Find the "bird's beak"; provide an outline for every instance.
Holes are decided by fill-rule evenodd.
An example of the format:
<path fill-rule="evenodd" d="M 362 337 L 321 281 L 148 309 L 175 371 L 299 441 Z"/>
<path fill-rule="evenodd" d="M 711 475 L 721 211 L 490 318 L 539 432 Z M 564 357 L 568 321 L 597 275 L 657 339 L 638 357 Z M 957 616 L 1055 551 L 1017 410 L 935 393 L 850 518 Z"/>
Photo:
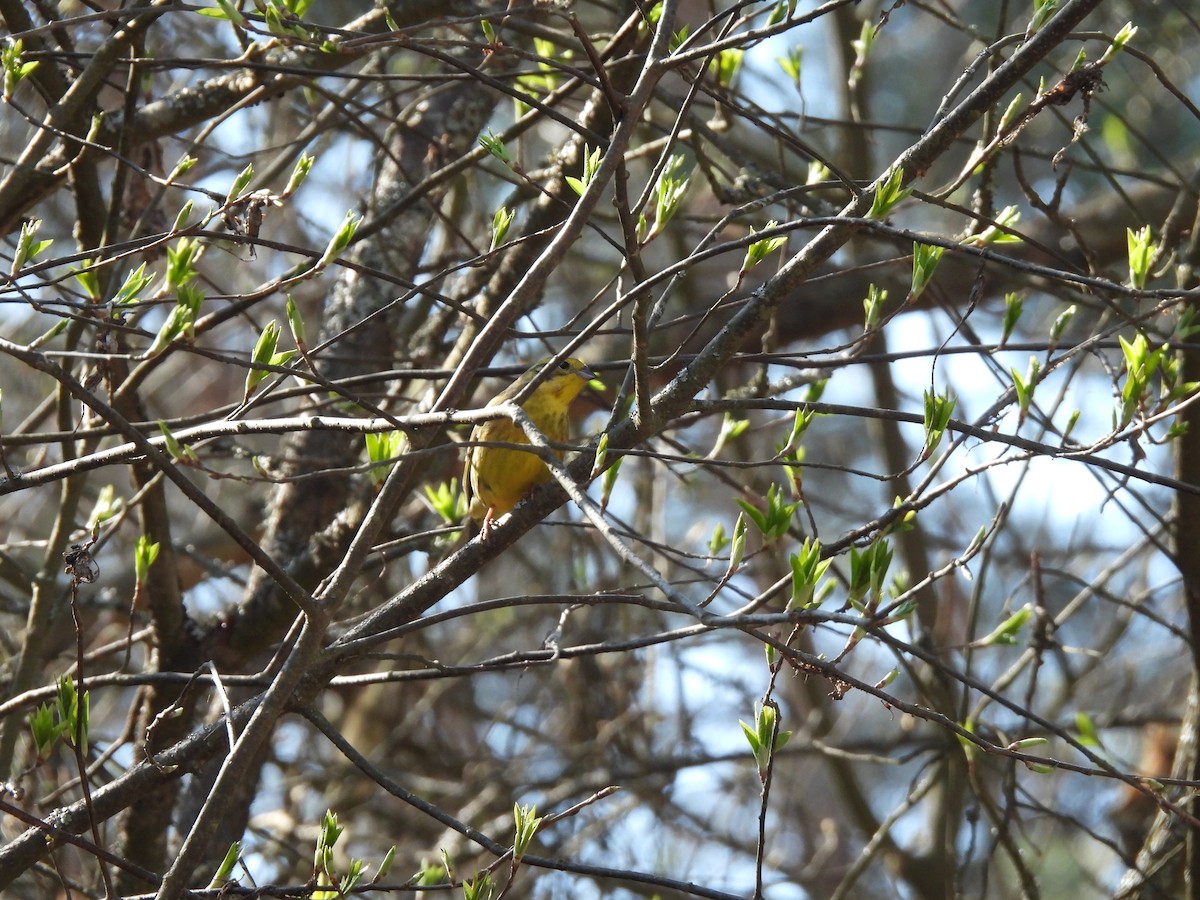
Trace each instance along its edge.
<path fill-rule="evenodd" d="M 589 366 L 585 365 L 578 370 L 577 374 L 582 378 L 588 381 L 590 381 L 599 377 Z"/>

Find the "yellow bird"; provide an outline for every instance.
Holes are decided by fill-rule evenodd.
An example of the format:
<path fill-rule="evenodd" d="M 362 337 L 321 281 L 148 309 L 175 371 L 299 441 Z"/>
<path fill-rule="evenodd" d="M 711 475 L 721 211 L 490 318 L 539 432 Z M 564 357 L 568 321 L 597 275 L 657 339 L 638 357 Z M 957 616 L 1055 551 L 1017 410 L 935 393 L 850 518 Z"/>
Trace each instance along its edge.
<path fill-rule="evenodd" d="M 471 446 L 467 455 L 464 482 L 471 519 L 483 521 L 482 534 L 486 541 L 493 520 L 507 513 L 535 487 L 551 479 L 550 471 L 535 451 L 495 446 L 477 446 L 475 442 L 529 444 L 526 433 L 509 418 L 499 418 L 476 424 L 470 435 Z M 536 427 L 552 442 L 565 442 L 569 435 L 569 406 L 588 382 L 597 376 L 582 360 L 569 358 L 557 363 L 521 405 Z M 508 402 L 540 375 L 551 360 L 543 358 L 487 404 L 493 406 Z M 555 451 L 560 460 L 563 452 Z"/>

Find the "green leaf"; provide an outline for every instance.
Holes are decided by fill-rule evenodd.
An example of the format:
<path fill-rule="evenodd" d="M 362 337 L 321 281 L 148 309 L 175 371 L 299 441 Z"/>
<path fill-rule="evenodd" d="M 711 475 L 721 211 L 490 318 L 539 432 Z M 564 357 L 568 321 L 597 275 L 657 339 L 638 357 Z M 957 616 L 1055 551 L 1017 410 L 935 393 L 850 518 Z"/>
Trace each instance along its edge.
<path fill-rule="evenodd" d="M 1136 35 L 1138 28 L 1130 23 L 1126 23 L 1113 39 L 1110 46 L 1098 62 L 1102 65 L 1107 65 L 1126 45 Z"/>
<path fill-rule="evenodd" d="M 36 69 L 39 64 L 37 61 L 24 61 L 22 57 L 23 53 L 23 41 L 19 39 L 14 40 L 8 37 L 0 49 L 0 65 L 3 69 L 4 74 L 3 97 L 6 102 L 10 99 L 18 84 L 26 77 Z"/>
<path fill-rule="evenodd" d="M 979 233 L 970 235 L 964 239 L 963 243 L 978 247 L 984 247 L 996 244 L 1008 244 L 1021 243 L 1022 239 L 1018 236 L 1010 233 L 1007 229 L 1012 230 L 1018 223 L 1021 216 L 1020 212 L 1016 206 L 1007 206 L 996 215 L 994 224 L 990 224 Z"/>
<path fill-rule="evenodd" d="M 396 430 L 386 432 L 369 433 L 364 436 L 368 459 L 373 464 L 370 472 L 373 482 L 378 483 L 385 479 L 390 467 L 401 453 L 405 444 L 405 440 L 403 432 Z M 452 521 L 458 521 L 456 516 Z"/>
<path fill-rule="evenodd" d="M 944 247 L 914 243 L 913 254 L 913 266 L 910 296 L 914 299 L 920 296 L 928 285 L 944 252 Z"/>
<path fill-rule="evenodd" d="M 739 720 L 739 724 L 749 744 L 761 777 L 765 775 L 772 755 L 783 747 L 792 736 L 792 732 L 780 730 L 776 733 L 776 710 L 773 705 L 756 703 L 753 727 Z"/>
<path fill-rule="evenodd" d="M 1034 0 L 1033 6 L 1034 10 L 1033 15 L 1026 28 L 1026 35 L 1031 35 L 1040 29 L 1053 15 L 1057 10 L 1059 4 L 1059 0 Z"/>
<path fill-rule="evenodd" d="M 124 508 L 124 500 L 115 497 L 115 489 L 113 485 L 109 484 L 101 488 L 98 494 L 87 524 L 87 530 L 92 533 L 99 525 L 120 513 Z"/>
<path fill-rule="evenodd" d="M 869 332 L 874 331 L 881 322 L 883 309 L 888 296 L 888 290 L 878 288 L 876 284 L 870 284 L 868 290 L 868 296 L 863 300 L 865 322 L 864 331 Z"/>
<path fill-rule="evenodd" d="M 678 30 L 673 32 L 669 44 L 670 52 L 674 53 L 685 43 L 690 33 L 690 29 L 688 25 L 684 25 Z"/>
<path fill-rule="evenodd" d="M 1056 345 L 1060 339 L 1076 313 L 1077 309 L 1076 305 L 1072 304 L 1057 317 L 1051 327 L 1050 332 L 1050 340 L 1052 345 Z"/>
<path fill-rule="evenodd" d="M 372 879 L 372 883 L 378 883 L 384 880 L 393 866 L 396 854 L 396 846 L 392 845 L 386 852 L 378 867 L 376 874 Z"/>
<path fill-rule="evenodd" d="M 495 213 L 493 219 L 490 246 L 489 250 L 493 251 L 504 242 L 509 229 L 515 217 L 515 211 L 505 207 L 500 207 Z"/>
<path fill-rule="evenodd" d="M 101 298 L 101 291 L 99 277 L 96 267 L 100 261 L 92 259 L 86 259 L 81 262 L 80 266 L 72 269 L 72 275 L 81 286 L 93 302 L 99 302 Z"/>
<path fill-rule="evenodd" d="M 1014 380 L 1014 389 L 1017 396 L 1019 416 L 1018 421 L 1018 427 L 1026 418 L 1031 404 L 1040 373 L 1040 366 L 1036 358 L 1031 357 L 1027 373 L 1023 376 L 1019 374 L 1015 368 L 1010 369 Z"/>
<path fill-rule="evenodd" d="M 315 157 L 306 153 L 302 153 L 295 165 L 292 173 L 281 197 L 285 198 L 291 196 L 307 178 L 315 161 Z"/>
<path fill-rule="evenodd" d="M 1076 727 L 1078 731 L 1078 741 L 1085 746 L 1098 748 L 1102 746 L 1098 733 L 1092 720 L 1085 712 L 1081 711 L 1076 713 Z"/>
<path fill-rule="evenodd" d="M 203 253 L 203 247 L 198 240 L 182 237 L 176 244 L 174 248 L 168 247 L 167 251 L 168 261 L 166 274 L 168 289 L 177 290 L 186 285 L 198 276 L 196 265 Z"/>
<path fill-rule="evenodd" d="M 915 524 L 916 510 L 912 509 L 908 509 L 898 519 L 894 520 L 887 528 L 885 533 L 889 534 L 902 533 L 912 530 Z M 892 509 L 899 509 L 903 504 L 903 499 L 898 496 L 894 498 Z"/>
<path fill-rule="evenodd" d="M 1150 269 L 1157 250 L 1157 246 L 1152 239 L 1151 227 L 1147 225 L 1135 231 L 1130 228 L 1126 228 L 1127 234 L 1128 262 L 1131 286 L 1137 290 L 1144 289 L 1150 274 Z"/>
<path fill-rule="evenodd" d="M 462 885 L 464 900 L 492 900 L 495 896 L 495 884 L 491 875 L 485 871 L 481 871 L 472 879 L 464 880 Z"/>
<path fill-rule="evenodd" d="M 118 306 L 133 303 L 154 280 L 156 276 L 153 272 L 146 273 L 146 264 L 142 263 L 136 270 L 128 273 L 121 287 L 113 299 L 114 304 Z"/>
<path fill-rule="evenodd" d="M 289 294 L 285 306 L 286 316 L 293 340 L 298 348 L 306 349 L 306 328 L 299 310 L 291 296 Z"/>
<path fill-rule="evenodd" d="M 189 199 L 183 206 L 178 213 L 172 225 L 171 232 L 177 232 L 186 228 L 193 208 L 193 201 Z"/>
<path fill-rule="evenodd" d="M 744 274 L 761 263 L 765 259 L 787 243 L 786 234 L 762 239 L 751 243 L 747 248 L 740 272 Z M 779 227 L 779 223 L 774 220 L 770 220 L 762 231 L 770 231 Z M 750 234 L 755 236 L 760 230 L 751 227 Z"/>
<path fill-rule="evenodd" d="M 427 887 L 441 884 L 449 879 L 449 872 L 446 866 L 422 860 L 421 870 L 411 879 L 416 886 Z"/>
<path fill-rule="evenodd" d="M 949 393 L 937 395 L 927 390 L 924 394 L 924 425 L 926 437 L 921 459 L 927 459 L 941 442 L 953 413 L 957 400 Z"/>
<path fill-rule="evenodd" d="M 190 342 L 195 340 L 195 325 L 204 297 L 197 289 L 189 284 L 177 288 L 177 300 L 151 345 L 146 352 L 148 356 L 153 356 L 163 351 L 172 341 L 179 339 Z"/>
<path fill-rule="evenodd" d="M 1013 99 L 1008 105 L 999 120 L 996 131 L 996 135 L 1002 135 L 1013 121 L 1020 107 L 1023 95 L 1019 91 Z"/>
<path fill-rule="evenodd" d="M 314 268 L 322 269 L 338 258 L 343 251 L 347 248 L 352 241 L 357 229 L 364 220 L 349 210 L 345 215 L 342 222 L 332 237 L 323 254 Z"/>
<path fill-rule="evenodd" d="M 851 604 L 860 610 L 869 611 L 875 609 L 882 598 L 884 583 L 893 558 L 893 552 L 887 540 L 880 538 L 863 550 L 851 546 L 850 553 L 850 573 L 848 599 Z"/>
<path fill-rule="evenodd" d="M 62 738 L 72 746 L 76 746 L 86 756 L 89 745 L 88 733 L 89 729 L 90 699 L 89 694 L 86 690 L 81 696 L 77 693 L 75 683 L 70 676 L 65 675 L 59 678 L 55 710 L 58 721 L 62 723 Z"/>
<path fill-rule="evenodd" d="M 228 0 L 215 0 L 218 9 L 204 8 L 196 10 L 199 14 L 210 17 L 227 20 L 239 28 L 245 28 L 246 20 L 243 14 Z"/>
<path fill-rule="evenodd" d="M 624 461 L 624 457 L 620 458 L 605 470 L 601 478 L 601 490 L 600 505 L 602 511 L 606 509 L 617 479 L 622 467 Z"/>
<path fill-rule="evenodd" d="M 760 768 L 763 768 L 763 764 L 760 759 L 762 748 L 762 743 L 759 737 L 756 729 L 747 724 L 743 721 L 739 720 L 739 724 L 747 740 L 751 747 L 752 753 Z"/>
<path fill-rule="evenodd" d="M 654 191 L 655 209 L 653 226 L 644 240 L 649 240 L 661 232 L 676 214 L 690 185 L 690 173 L 681 177 L 679 173 L 684 163 L 684 156 L 676 154 L 672 156 L 664 166 L 655 185 Z"/>
<path fill-rule="evenodd" d="M 1009 744 L 1006 749 L 1014 751 L 1022 751 L 1049 744 L 1049 739 L 1044 737 L 1030 737 L 1028 738 L 1020 739 Z"/>
<path fill-rule="evenodd" d="M 743 515 L 739 514 L 734 526 L 734 531 L 731 543 L 730 556 L 727 571 L 734 572 L 739 566 L 744 556 L 745 546 L 745 539 L 747 527 Z"/>
<path fill-rule="evenodd" d="M 541 98 L 555 90 L 560 82 L 560 72 L 554 62 L 560 54 L 556 43 L 548 38 L 533 37 L 533 51 L 537 58 L 537 71 L 523 73 L 516 78 L 517 85 L 535 97 Z M 529 107 L 518 99 L 518 115 L 522 115 Z"/>
<path fill-rule="evenodd" d="M 798 406 L 795 412 L 791 431 L 787 440 L 783 445 L 777 447 L 776 459 L 780 459 L 793 453 L 801 444 L 804 435 L 817 415 L 814 410 L 805 406 Z"/>
<path fill-rule="evenodd" d="M 872 204 L 868 214 L 869 218 L 880 219 L 885 218 L 897 204 L 911 194 L 911 189 L 904 187 L 904 172 L 901 167 L 897 166 L 890 169 L 876 182 Z"/>
<path fill-rule="evenodd" d="M 801 504 L 800 500 L 789 503 L 784 501 L 783 492 L 777 484 L 771 484 L 768 489 L 766 510 L 761 510 L 740 498 L 736 502 L 759 530 L 766 544 L 770 544 L 786 534 L 791 524 L 792 517 Z"/>
<path fill-rule="evenodd" d="M 956 736 L 963 749 L 968 761 L 973 761 L 976 757 L 979 751 L 979 747 L 975 743 L 964 736 L 956 733 Z M 969 734 L 975 734 L 976 728 L 976 722 L 972 719 L 967 719 L 961 723 L 961 728 Z"/>
<path fill-rule="evenodd" d="M 273 320 L 265 326 L 258 339 L 251 355 L 251 365 L 247 372 L 243 398 L 247 400 L 255 387 L 270 374 L 270 370 L 258 366 L 283 366 L 295 355 L 295 351 L 287 351 L 277 352 L 276 348 L 281 332 L 280 326 Z"/>
<path fill-rule="evenodd" d="M 231 844 L 208 886 L 208 890 L 217 890 L 223 888 L 233 877 L 233 871 L 241 856 L 242 845 L 240 841 L 236 841 Z"/>
<path fill-rule="evenodd" d="M 593 147 L 585 144 L 584 153 L 582 178 L 567 176 L 565 180 L 577 195 L 582 196 L 595 177 L 600 167 L 602 152 L 600 147 Z"/>
<path fill-rule="evenodd" d="M 787 49 L 786 56 L 776 58 L 776 61 L 780 66 L 783 71 L 794 84 L 799 85 L 802 67 L 803 47 L 798 46 Z"/>
<path fill-rule="evenodd" d="M 274 357 L 278 339 L 281 333 L 280 326 L 273 320 L 263 328 L 252 352 L 252 361 L 259 364 L 267 363 Z"/>
<path fill-rule="evenodd" d="M 1015 292 L 1010 292 L 1005 295 L 1005 311 L 1002 328 L 1001 346 L 1007 343 L 1023 312 L 1023 297 Z"/>
<path fill-rule="evenodd" d="M 594 478 L 604 471 L 607 458 L 609 440 L 609 436 L 608 432 L 604 432 L 600 436 L 598 440 L 592 469 L 589 478 Z"/>
<path fill-rule="evenodd" d="M 479 144 L 485 148 L 492 156 L 505 164 L 511 166 L 513 159 L 502 140 L 490 132 L 478 138 Z"/>
<path fill-rule="evenodd" d="M 872 49 L 874 40 L 878 33 L 878 26 L 874 25 L 869 19 L 864 19 L 861 25 L 859 37 L 850 43 L 856 54 L 854 66 L 861 69 Z"/>
<path fill-rule="evenodd" d="M 767 28 L 790 19 L 795 12 L 796 6 L 796 0 L 780 0 L 772 11 L 767 21 Z"/>
<path fill-rule="evenodd" d="M 315 850 L 313 867 L 317 886 L 332 886 L 337 883 L 336 874 L 333 868 L 333 848 L 344 832 L 344 827 L 339 825 L 337 815 L 328 809 L 322 819 Z M 316 900 L 337 900 L 340 891 L 315 891 L 311 896 Z"/>
<path fill-rule="evenodd" d="M 804 608 L 813 605 L 816 596 L 818 582 L 823 578 L 833 559 L 821 559 L 822 546 L 819 540 L 806 538 L 799 552 L 789 555 L 789 562 L 792 572 L 792 595 L 786 609 Z"/>
<path fill-rule="evenodd" d="M 31 218 L 22 223 L 17 245 L 10 271 L 10 275 L 15 278 L 26 262 L 33 260 L 53 244 L 53 239 L 38 241 L 33 239 L 43 223 L 41 219 Z"/>
<path fill-rule="evenodd" d="M 715 557 L 721 554 L 725 547 L 730 544 L 730 540 L 727 536 L 724 527 L 722 523 L 717 523 L 709 540 L 707 545 L 707 549 L 709 556 Z"/>
<path fill-rule="evenodd" d="M 240 198 L 254 176 L 253 164 L 248 164 L 235 178 L 230 187 L 226 199 L 226 204 L 229 204 Z"/>
<path fill-rule="evenodd" d="M 519 861 L 525 854 L 543 819 L 536 816 L 536 806 L 524 806 L 514 803 L 514 816 L 515 836 L 513 848 L 514 860 Z"/>
<path fill-rule="evenodd" d="M 719 51 L 709 64 L 709 70 L 716 78 L 718 85 L 728 90 L 741 67 L 746 50 L 739 48 L 727 48 Z"/>
<path fill-rule="evenodd" d="M 198 159 L 189 155 L 184 155 L 176 164 L 168 177 L 168 181 L 173 181 L 187 172 L 197 164 Z M 192 200 L 185 205 L 190 209 L 192 205 Z"/>
<path fill-rule="evenodd" d="M 1124 428 L 1130 423 L 1140 407 L 1148 401 L 1151 383 L 1167 356 L 1168 348 L 1164 345 L 1151 351 L 1147 337 L 1139 332 L 1131 343 L 1122 336 L 1117 336 L 1126 362 L 1127 373 L 1125 385 L 1122 390 L 1122 406 L 1119 427 Z"/>
<path fill-rule="evenodd" d="M 41 704 L 29 716 L 29 723 L 38 759 L 45 759 L 49 756 L 57 742 L 63 738 L 66 725 L 56 714 L 56 707 L 49 704 Z"/>
<path fill-rule="evenodd" d="M 989 634 L 975 642 L 976 646 L 985 647 L 1014 645 L 1018 643 L 1017 635 L 1033 615 L 1031 604 L 1025 604 L 1002 622 Z"/>
<path fill-rule="evenodd" d="M 135 575 L 137 583 L 141 584 L 145 582 L 149 567 L 155 562 L 162 546 L 157 542 L 151 543 L 147 535 L 143 534 L 138 537 L 135 546 Z"/>
<path fill-rule="evenodd" d="M 447 524 L 453 524 L 461 521 L 467 512 L 465 498 L 456 478 L 452 478 L 449 482 L 441 482 L 435 487 L 428 484 L 424 486 L 424 493 L 434 512 Z"/>
<path fill-rule="evenodd" d="M 198 458 L 190 446 L 179 442 L 174 436 L 166 422 L 159 420 L 157 424 L 164 439 L 165 446 L 169 456 L 173 459 L 185 465 L 193 465 L 198 463 Z"/>

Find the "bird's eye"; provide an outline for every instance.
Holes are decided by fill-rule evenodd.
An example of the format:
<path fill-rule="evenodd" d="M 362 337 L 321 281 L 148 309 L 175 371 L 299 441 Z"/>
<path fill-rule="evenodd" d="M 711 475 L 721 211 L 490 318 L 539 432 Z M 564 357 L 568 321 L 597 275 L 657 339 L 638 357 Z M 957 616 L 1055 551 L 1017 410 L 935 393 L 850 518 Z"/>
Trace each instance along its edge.
<path fill-rule="evenodd" d="M 558 366 L 559 369 L 565 371 L 571 368 L 569 362 L 564 360 L 564 361 L 560 362 Z"/>

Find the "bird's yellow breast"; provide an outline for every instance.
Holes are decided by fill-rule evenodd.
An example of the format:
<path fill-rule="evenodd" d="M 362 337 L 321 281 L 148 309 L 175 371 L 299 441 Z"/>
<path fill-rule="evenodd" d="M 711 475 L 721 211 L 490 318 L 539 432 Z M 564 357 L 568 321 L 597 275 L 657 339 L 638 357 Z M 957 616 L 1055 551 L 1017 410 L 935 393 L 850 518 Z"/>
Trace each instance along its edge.
<path fill-rule="evenodd" d="M 508 512 L 535 487 L 552 477 L 536 451 L 509 447 L 473 446 L 468 453 L 465 481 L 471 498 L 471 518 L 497 517 Z M 565 442 L 569 435 L 568 407 L 594 374 L 580 360 L 568 359 L 520 404 L 535 426 L 552 442 Z M 471 434 L 471 443 L 503 443 L 529 445 L 523 430 L 508 419 L 496 419 L 476 425 Z M 489 403 L 494 405 L 508 401 L 515 397 L 541 372 L 545 360 L 528 371 Z M 555 451 L 558 457 L 562 457 L 562 451 Z"/>
<path fill-rule="evenodd" d="M 479 502 L 472 508 L 472 517 L 480 518 L 490 508 L 494 517 L 508 512 L 536 486 L 550 479 L 550 472 L 534 450 L 524 451 L 514 448 L 479 446 L 472 449 L 469 472 L 470 488 Z M 473 433 L 472 440 L 529 445 L 524 431 L 508 419 L 486 422 Z M 566 440 L 566 415 L 537 417 L 531 414 L 534 424 L 552 441 Z"/>

